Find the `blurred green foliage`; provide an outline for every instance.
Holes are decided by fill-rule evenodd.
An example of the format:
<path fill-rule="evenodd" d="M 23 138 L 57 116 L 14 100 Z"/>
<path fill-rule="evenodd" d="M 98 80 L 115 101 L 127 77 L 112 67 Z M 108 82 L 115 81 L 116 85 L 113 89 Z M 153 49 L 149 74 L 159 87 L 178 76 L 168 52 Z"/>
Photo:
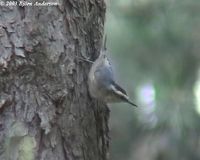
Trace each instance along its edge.
<path fill-rule="evenodd" d="M 200 0 L 113 0 L 108 2 L 108 7 L 106 25 L 106 32 L 108 39 L 108 47 L 114 59 L 118 77 L 122 82 L 122 86 L 126 88 L 131 98 L 137 100 L 139 107 L 138 109 L 134 109 L 125 104 L 112 105 L 111 110 L 111 136 L 112 140 L 111 149 L 111 160 L 177 160 L 181 159 L 186 160 L 200 160 L 200 127 L 199 123 L 200 119 L 199 115 L 196 110 L 194 92 L 194 86 L 198 80 L 198 73 L 200 61 Z"/>

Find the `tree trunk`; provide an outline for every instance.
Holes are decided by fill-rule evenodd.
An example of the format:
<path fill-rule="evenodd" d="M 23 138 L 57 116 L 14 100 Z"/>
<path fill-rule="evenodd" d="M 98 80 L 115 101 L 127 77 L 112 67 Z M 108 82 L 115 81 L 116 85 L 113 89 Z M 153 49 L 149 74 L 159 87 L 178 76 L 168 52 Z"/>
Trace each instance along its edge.
<path fill-rule="evenodd" d="M 91 64 L 81 60 L 76 57 L 88 58 L 93 61 L 98 55 L 100 50 L 103 35 L 105 12 L 105 4 L 103 0 L 86 0 L 82 1 L 74 0 L 60 0 L 60 6 L 33 6 L 35 1 L 32 1 L 32 6 L 28 6 L 22 7 L 18 5 L 9 7 L 5 6 L 0 6 L 0 108 L 0 159 L 3 160 L 98 160 L 104 160 L 108 159 L 108 149 L 109 145 L 108 130 L 108 124 L 109 110 L 105 105 L 98 103 L 88 95 L 87 78 Z"/>

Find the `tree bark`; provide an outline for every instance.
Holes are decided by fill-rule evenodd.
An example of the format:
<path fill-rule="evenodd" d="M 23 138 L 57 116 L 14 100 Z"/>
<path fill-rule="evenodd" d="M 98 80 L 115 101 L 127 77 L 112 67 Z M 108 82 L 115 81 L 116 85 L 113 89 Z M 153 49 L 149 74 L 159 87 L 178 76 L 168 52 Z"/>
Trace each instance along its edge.
<path fill-rule="evenodd" d="M 45 6 L 41 7 L 31 6 L 20 7 L 19 5 L 10 7 L 4 6 L 0 6 L 0 102 L 0 159 L 5 160 L 104 160 L 108 159 L 108 149 L 109 145 L 108 130 L 108 124 L 109 110 L 104 104 L 98 103 L 89 96 L 87 84 L 87 77 L 91 64 L 76 58 L 80 57 L 93 60 L 98 56 L 101 46 L 103 34 L 106 5 L 103 0 L 86 0 L 82 1 L 72 0 L 60 0 L 60 6 Z M 37 1 L 32 1 L 33 4 Z"/>

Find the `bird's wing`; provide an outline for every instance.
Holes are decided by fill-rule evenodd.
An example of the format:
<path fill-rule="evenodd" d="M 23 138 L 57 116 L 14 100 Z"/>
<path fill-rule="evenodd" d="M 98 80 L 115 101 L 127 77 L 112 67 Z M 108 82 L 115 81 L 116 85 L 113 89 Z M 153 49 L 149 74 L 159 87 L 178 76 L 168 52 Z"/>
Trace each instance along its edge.
<path fill-rule="evenodd" d="M 130 101 L 128 96 L 125 90 L 120 87 L 119 85 L 114 82 L 112 86 L 110 87 L 112 87 L 111 91 L 114 92 L 115 95 L 118 95 L 118 98 L 121 99 L 126 102 L 132 105 L 133 106 L 137 107 L 136 103 L 135 105 L 132 101 Z"/>
<path fill-rule="evenodd" d="M 95 74 L 95 78 L 99 83 L 99 84 L 107 86 L 108 85 L 112 83 L 113 83 L 114 79 L 113 72 L 112 68 L 107 66 L 101 65 L 101 67 L 100 65 L 96 71 L 95 70 L 94 76 Z"/>
<path fill-rule="evenodd" d="M 126 91 L 122 88 L 116 83 L 114 81 L 114 85 L 116 89 L 117 90 L 121 92 L 126 95 L 127 95 Z"/>

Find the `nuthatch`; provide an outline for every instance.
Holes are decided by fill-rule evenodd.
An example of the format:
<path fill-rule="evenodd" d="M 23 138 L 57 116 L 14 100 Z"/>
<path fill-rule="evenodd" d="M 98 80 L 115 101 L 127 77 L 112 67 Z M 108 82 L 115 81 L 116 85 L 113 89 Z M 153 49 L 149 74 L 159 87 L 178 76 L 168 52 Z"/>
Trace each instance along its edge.
<path fill-rule="evenodd" d="M 88 79 L 88 83 L 90 95 L 94 98 L 95 98 L 106 103 L 122 102 L 126 102 L 132 105 L 138 107 L 134 103 L 130 101 L 128 96 L 125 90 L 120 87 L 115 81 L 114 79 L 113 72 L 111 65 L 105 53 L 107 51 L 101 51 L 101 53 L 100 55 L 93 63 L 90 70 Z"/>

